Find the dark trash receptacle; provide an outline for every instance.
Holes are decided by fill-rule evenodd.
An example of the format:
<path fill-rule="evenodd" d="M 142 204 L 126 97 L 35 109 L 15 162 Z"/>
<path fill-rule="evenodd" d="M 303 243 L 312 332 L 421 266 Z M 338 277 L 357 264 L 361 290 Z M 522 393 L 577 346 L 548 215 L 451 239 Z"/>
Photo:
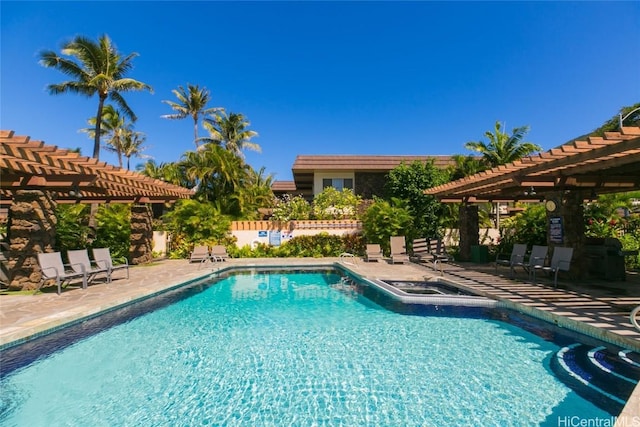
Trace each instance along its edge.
<path fill-rule="evenodd" d="M 624 281 L 626 277 L 624 257 L 635 251 L 623 251 L 621 242 L 615 238 L 587 238 L 586 252 L 589 262 L 589 273 L 593 276 L 607 280 L 618 281 Z"/>
<path fill-rule="evenodd" d="M 488 246 L 484 245 L 471 245 L 471 262 L 476 263 L 488 263 L 489 261 L 488 250 Z"/>

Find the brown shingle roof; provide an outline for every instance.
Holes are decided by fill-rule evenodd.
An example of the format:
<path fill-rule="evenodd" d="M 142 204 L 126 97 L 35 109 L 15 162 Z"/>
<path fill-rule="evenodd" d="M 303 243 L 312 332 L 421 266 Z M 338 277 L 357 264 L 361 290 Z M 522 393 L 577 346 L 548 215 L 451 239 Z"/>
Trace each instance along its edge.
<path fill-rule="evenodd" d="M 272 191 L 277 192 L 287 192 L 294 191 L 296 190 L 296 186 L 294 181 L 274 181 L 271 186 Z"/>
<path fill-rule="evenodd" d="M 292 168 L 294 174 L 298 171 L 341 170 L 368 171 L 390 171 L 404 162 L 408 164 L 417 161 L 422 161 L 433 160 L 435 167 L 444 168 L 450 165 L 455 165 L 455 162 L 451 156 L 430 156 L 404 155 L 298 155 L 296 158 Z"/>

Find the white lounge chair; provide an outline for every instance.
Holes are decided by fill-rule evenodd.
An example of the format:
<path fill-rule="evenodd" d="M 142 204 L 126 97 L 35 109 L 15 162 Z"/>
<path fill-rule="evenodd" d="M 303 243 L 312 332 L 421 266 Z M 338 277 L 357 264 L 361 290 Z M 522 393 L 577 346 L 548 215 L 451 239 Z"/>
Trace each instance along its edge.
<path fill-rule="evenodd" d="M 409 257 L 406 251 L 406 241 L 404 236 L 391 236 L 390 239 L 391 254 L 391 258 L 392 264 L 399 263 L 409 262 Z"/>
<path fill-rule="evenodd" d="M 198 261 L 201 262 L 210 258 L 208 257 L 210 256 L 208 246 L 200 245 L 196 246 L 195 246 L 190 256 L 190 262 Z"/>
<path fill-rule="evenodd" d="M 113 271 L 124 269 L 127 275 L 126 278 L 129 279 L 129 267 L 128 262 L 126 258 L 118 259 L 116 260 L 121 261 L 119 264 L 114 264 L 113 259 L 110 254 L 110 248 L 93 248 L 92 251 L 94 260 L 96 264 L 109 270 L 109 277 L 111 281 Z"/>
<path fill-rule="evenodd" d="M 557 279 L 559 271 L 570 271 L 571 262 L 573 255 L 573 247 L 555 247 L 553 250 L 553 255 L 549 266 L 540 266 L 533 269 L 533 281 L 535 284 L 536 276 L 536 270 L 540 270 L 546 272 L 554 274 L 554 287 L 557 287 Z"/>
<path fill-rule="evenodd" d="M 218 260 L 224 261 L 229 258 L 229 256 L 227 252 L 226 247 L 222 245 L 213 245 L 211 251 L 211 256 L 216 258 Z"/>
<path fill-rule="evenodd" d="M 87 289 L 87 273 L 84 271 L 82 266 L 78 266 L 82 272 L 77 272 L 72 269 L 70 265 L 63 264 L 62 258 L 60 252 L 53 252 L 49 253 L 37 253 L 38 262 L 42 272 L 42 278 L 36 292 L 41 288 L 45 281 L 50 280 L 55 280 L 56 282 L 58 295 L 61 294 L 62 283 L 69 282 L 74 279 L 82 279 L 82 285 L 83 289 Z"/>
<path fill-rule="evenodd" d="M 496 274 L 499 266 L 508 266 L 510 269 L 510 277 L 514 277 L 515 273 L 514 267 L 523 263 L 526 255 L 527 249 L 527 244 L 514 244 L 510 257 L 507 259 L 500 259 L 498 254 L 495 263 Z"/>
<path fill-rule="evenodd" d="M 382 252 L 381 245 L 379 244 L 367 244 L 366 246 L 366 250 L 365 259 L 367 262 L 376 261 L 376 262 L 382 259 Z"/>
<path fill-rule="evenodd" d="M 106 266 L 101 266 L 90 261 L 87 249 L 82 249 L 80 250 L 71 250 L 67 251 L 67 256 L 72 269 L 77 273 L 85 272 L 87 276 L 87 282 L 90 283 L 100 274 L 104 274 L 108 282 L 111 282 L 110 271 Z"/>

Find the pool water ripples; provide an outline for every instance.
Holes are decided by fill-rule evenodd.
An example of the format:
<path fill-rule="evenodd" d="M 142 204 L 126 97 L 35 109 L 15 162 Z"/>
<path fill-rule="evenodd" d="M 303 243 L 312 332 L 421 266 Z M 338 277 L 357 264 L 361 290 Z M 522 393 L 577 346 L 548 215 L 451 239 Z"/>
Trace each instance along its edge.
<path fill-rule="evenodd" d="M 562 415 L 610 416 L 573 392 L 550 373 L 548 360 L 560 347 L 509 324 L 486 319 L 408 316 L 388 311 L 353 293 L 331 287 L 341 280 L 337 274 L 308 273 L 233 275 L 181 301 L 89 337 L 3 378 L 3 394 L 11 393 L 12 398 L 3 402 L 0 425 L 49 425 L 224 426 L 313 426 L 538 425 Z"/>

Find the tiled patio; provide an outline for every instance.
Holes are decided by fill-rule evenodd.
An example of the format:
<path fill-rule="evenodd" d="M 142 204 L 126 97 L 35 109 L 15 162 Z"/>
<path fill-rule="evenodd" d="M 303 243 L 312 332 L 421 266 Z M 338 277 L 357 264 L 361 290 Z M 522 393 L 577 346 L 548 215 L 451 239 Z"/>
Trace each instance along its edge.
<path fill-rule="evenodd" d="M 161 260 L 150 265 L 130 268 L 130 278 L 126 280 L 124 272 L 115 273 L 113 283 L 97 283 L 86 290 L 70 287 L 59 296 L 55 292 L 32 295 L 0 295 L 0 348 L 29 338 L 65 324 L 173 287 L 190 280 L 205 278 L 217 269 L 228 266 L 275 265 L 331 265 L 337 261 L 356 273 L 370 279 L 407 280 L 419 281 L 435 277 L 440 277 L 481 294 L 497 299 L 518 310 L 640 352 L 640 332 L 633 329 L 628 317 L 630 310 L 640 303 L 640 275 L 629 273 L 625 282 L 585 281 L 578 283 L 562 281 L 556 290 L 548 280 L 543 279 L 537 284 L 527 283 L 527 274 L 520 272 L 513 281 L 507 277 L 508 269 L 501 269 L 498 276 L 492 265 L 466 264 L 446 264 L 443 276 L 426 265 L 413 263 L 392 265 L 385 261 L 368 263 L 355 259 L 324 258 L 320 259 L 231 259 L 224 263 L 190 264 L 185 260 Z M 640 387 L 637 387 L 631 399 L 640 399 Z"/>

